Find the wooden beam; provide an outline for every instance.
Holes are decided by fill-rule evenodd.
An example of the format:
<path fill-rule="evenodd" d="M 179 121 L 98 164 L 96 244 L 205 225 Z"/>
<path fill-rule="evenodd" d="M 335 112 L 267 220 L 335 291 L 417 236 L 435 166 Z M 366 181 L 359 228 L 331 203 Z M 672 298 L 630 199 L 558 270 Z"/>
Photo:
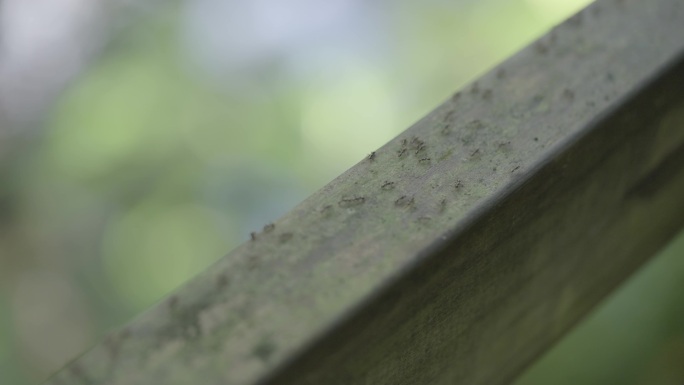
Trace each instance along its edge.
<path fill-rule="evenodd" d="M 509 382 L 684 226 L 684 3 L 680 0 L 600 0 L 452 97 L 426 117 L 336 179 L 168 298 L 110 336 L 49 380 L 47 384 L 225 384 L 235 385 L 310 384 L 504 384 Z"/>

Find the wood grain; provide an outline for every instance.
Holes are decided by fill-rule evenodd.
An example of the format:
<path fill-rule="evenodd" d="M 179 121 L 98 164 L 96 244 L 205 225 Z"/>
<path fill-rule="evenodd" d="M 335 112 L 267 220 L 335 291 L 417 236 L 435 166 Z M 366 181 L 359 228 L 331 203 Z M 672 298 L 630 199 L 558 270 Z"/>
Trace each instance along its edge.
<path fill-rule="evenodd" d="M 297 206 L 266 231 L 259 233 L 165 300 L 113 334 L 51 378 L 47 384 L 227 384 L 232 385 L 313 384 L 507 384 L 670 239 L 684 224 L 684 4 L 681 0 L 599 0 L 458 93 L 420 121 Z"/>

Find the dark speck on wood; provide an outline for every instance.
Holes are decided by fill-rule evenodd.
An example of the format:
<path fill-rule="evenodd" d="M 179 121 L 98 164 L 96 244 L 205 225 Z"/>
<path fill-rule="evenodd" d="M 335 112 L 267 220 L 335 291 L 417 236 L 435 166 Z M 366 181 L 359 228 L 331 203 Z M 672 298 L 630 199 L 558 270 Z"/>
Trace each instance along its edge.
<path fill-rule="evenodd" d="M 563 92 L 563 97 L 569 100 L 573 100 L 575 95 L 573 91 L 568 89 L 565 89 Z"/>
<path fill-rule="evenodd" d="M 534 46 L 536 51 L 541 54 L 545 54 L 548 52 L 548 48 L 546 44 L 542 41 L 537 41 L 537 42 Z"/>
<path fill-rule="evenodd" d="M 442 135 L 449 135 L 451 132 L 451 128 L 449 124 L 446 124 L 441 130 Z"/>
<path fill-rule="evenodd" d="M 581 25 L 583 21 L 583 16 L 581 11 L 580 11 L 569 19 L 569 21 L 570 25 L 575 26 L 577 26 L 576 27 Z"/>
<path fill-rule="evenodd" d="M 351 197 L 347 198 L 344 198 L 339 201 L 339 206 L 344 208 L 356 206 L 360 205 L 364 203 L 365 203 L 365 197 Z"/>
<path fill-rule="evenodd" d="M 168 301 L 168 305 L 169 309 L 173 311 L 174 310 L 178 307 L 179 301 L 178 297 L 175 295 L 174 295 L 170 297 Z"/>
<path fill-rule="evenodd" d="M 247 264 L 249 269 L 252 270 L 257 269 L 255 268 L 259 267 L 260 258 L 258 256 L 254 255 L 252 256 L 250 256 L 247 258 L 248 264 Z"/>
<path fill-rule="evenodd" d="M 331 214 L 333 210 L 333 206 L 331 205 L 324 205 L 320 210 L 320 212 L 324 215 L 329 215 Z"/>
<path fill-rule="evenodd" d="M 281 243 L 284 243 L 288 241 L 293 238 L 293 233 L 287 232 L 288 233 L 284 233 L 279 236 L 279 239 Z"/>
<path fill-rule="evenodd" d="M 419 138 L 414 136 L 411 140 L 408 149 L 420 151 L 424 149 L 425 147 L 425 142 L 420 139 Z"/>
<path fill-rule="evenodd" d="M 442 199 L 439 204 L 439 212 L 440 214 L 445 212 L 446 211 L 447 201 L 446 199 Z"/>
<path fill-rule="evenodd" d="M 216 280 L 216 284 L 217 288 L 221 289 L 226 287 L 228 285 L 229 281 L 229 280 L 226 274 L 225 273 L 219 275 Z"/>
<path fill-rule="evenodd" d="M 491 89 L 486 89 L 483 93 L 482 97 L 486 100 L 490 100 L 492 97 L 493 92 L 492 91 Z"/>
<path fill-rule="evenodd" d="M 470 121 L 467 125 L 466 127 L 469 129 L 476 130 L 481 129 L 484 127 L 484 123 L 482 121 L 475 119 L 477 120 Z"/>
<path fill-rule="evenodd" d="M 432 218 L 428 216 L 421 216 L 423 217 L 419 217 L 417 221 L 422 224 L 426 224 L 430 222 Z"/>
<path fill-rule="evenodd" d="M 253 354 L 262 361 L 265 362 L 269 361 L 269 360 L 276 349 L 275 345 L 269 341 L 265 340 L 258 344 L 253 350 Z"/>
<path fill-rule="evenodd" d="M 395 201 L 395 205 L 399 207 L 407 207 L 413 205 L 414 201 L 414 197 L 405 196 L 405 195 L 400 197 Z"/>

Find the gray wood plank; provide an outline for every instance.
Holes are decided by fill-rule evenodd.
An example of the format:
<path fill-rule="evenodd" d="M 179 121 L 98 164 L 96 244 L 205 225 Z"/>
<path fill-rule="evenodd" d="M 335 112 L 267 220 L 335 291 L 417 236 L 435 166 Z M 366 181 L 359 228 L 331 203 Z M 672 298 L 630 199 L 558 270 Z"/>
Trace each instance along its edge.
<path fill-rule="evenodd" d="M 47 384 L 463 384 L 506 384 L 672 237 L 684 224 L 684 3 L 680 0 L 600 0 L 452 97 L 420 121 L 316 193 L 168 298 L 116 332 L 51 378 Z"/>

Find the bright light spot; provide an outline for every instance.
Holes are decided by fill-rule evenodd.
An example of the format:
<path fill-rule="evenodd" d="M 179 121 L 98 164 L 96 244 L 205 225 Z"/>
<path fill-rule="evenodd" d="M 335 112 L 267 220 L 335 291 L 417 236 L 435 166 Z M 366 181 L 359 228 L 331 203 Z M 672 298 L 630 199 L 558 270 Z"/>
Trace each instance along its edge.
<path fill-rule="evenodd" d="M 388 141 L 394 134 L 396 112 L 391 94 L 381 75 L 366 67 L 358 66 L 338 77 L 331 82 L 309 92 L 302 100 L 301 131 L 306 143 L 318 160 L 348 167 L 352 162 L 361 160 L 366 154 Z"/>
<path fill-rule="evenodd" d="M 139 208 L 133 210 L 111 224 L 105 236 L 103 247 L 103 255 L 106 272 L 115 287 L 125 299 L 137 306 L 143 307 L 160 298 L 205 268 L 212 262 L 223 256 L 234 242 L 230 237 L 235 231 L 226 230 L 227 221 L 217 213 L 198 205 L 185 205 L 164 210 Z"/>
<path fill-rule="evenodd" d="M 359 19 L 363 9 L 359 0 L 329 0 L 324 2 L 312 0 L 255 0 L 240 2 L 217 0 L 185 1 L 183 37 L 191 59 L 197 61 L 203 69 L 214 74 L 224 74 L 226 70 L 235 69 L 244 70 L 277 56 L 303 50 L 310 50 L 319 46 L 317 42 L 338 35 L 348 35 L 347 27 Z"/>
<path fill-rule="evenodd" d="M 3 117 L 13 121 L 40 119 L 40 114 L 51 102 L 72 76 L 81 70 L 100 38 L 100 34 L 91 27 L 98 18 L 102 7 L 100 3 L 88 0 L 5 0 L 0 2 L 0 35 L 1 39 L 0 82 L 0 107 L 3 111 Z"/>
<path fill-rule="evenodd" d="M 593 0 L 526 0 L 527 3 L 544 18 L 561 20 L 566 18 L 593 2 Z"/>

